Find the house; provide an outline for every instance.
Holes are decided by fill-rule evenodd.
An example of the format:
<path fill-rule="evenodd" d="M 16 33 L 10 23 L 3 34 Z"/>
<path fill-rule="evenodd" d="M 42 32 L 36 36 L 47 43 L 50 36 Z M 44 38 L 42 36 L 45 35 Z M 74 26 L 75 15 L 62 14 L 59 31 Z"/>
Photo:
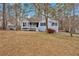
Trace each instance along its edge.
<path fill-rule="evenodd" d="M 9 17 L 9 19 L 7 19 L 7 30 L 16 30 L 16 19 L 13 17 Z"/>
<path fill-rule="evenodd" d="M 48 28 L 51 29 L 56 30 L 54 31 L 58 32 L 58 21 L 56 20 L 52 20 L 48 18 Z M 44 32 L 42 31 L 46 31 L 46 22 L 47 21 L 43 20 L 39 22 L 38 30 Z"/>
<path fill-rule="evenodd" d="M 7 24 L 7 29 L 10 30 L 16 30 L 16 25 L 9 22 Z"/>
<path fill-rule="evenodd" d="M 41 18 L 35 17 L 30 18 L 28 20 L 28 18 L 22 21 L 21 22 L 21 30 L 25 30 L 36 31 L 42 31 L 40 32 L 46 31 L 46 22 L 44 18 L 44 20 Z M 48 28 L 55 30 L 57 33 L 58 31 L 58 21 L 54 20 L 48 19 Z"/>

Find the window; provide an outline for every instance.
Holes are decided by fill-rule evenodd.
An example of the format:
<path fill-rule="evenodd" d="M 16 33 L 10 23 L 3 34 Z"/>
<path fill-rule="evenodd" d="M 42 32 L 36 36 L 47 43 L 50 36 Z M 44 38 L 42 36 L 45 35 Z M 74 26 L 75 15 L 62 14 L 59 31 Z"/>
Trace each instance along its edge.
<path fill-rule="evenodd" d="M 57 23 L 55 23 L 55 26 L 57 26 Z"/>
<path fill-rule="evenodd" d="M 54 26 L 54 23 L 52 23 L 52 26 Z"/>
<path fill-rule="evenodd" d="M 57 23 L 52 23 L 52 26 L 57 26 Z"/>
<path fill-rule="evenodd" d="M 26 26 L 26 22 L 23 22 L 23 26 Z"/>
<path fill-rule="evenodd" d="M 40 26 L 45 26 L 47 24 L 45 23 L 40 23 Z"/>

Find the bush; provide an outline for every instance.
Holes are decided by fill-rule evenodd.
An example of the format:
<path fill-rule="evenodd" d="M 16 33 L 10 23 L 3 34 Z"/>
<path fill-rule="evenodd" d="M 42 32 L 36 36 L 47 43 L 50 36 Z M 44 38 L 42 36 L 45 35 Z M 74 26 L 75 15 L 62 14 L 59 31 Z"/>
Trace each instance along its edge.
<path fill-rule="evenodd" d="M 54 33 L 57 32 L 53 29 L 48 29 L 48 33 Z"/>

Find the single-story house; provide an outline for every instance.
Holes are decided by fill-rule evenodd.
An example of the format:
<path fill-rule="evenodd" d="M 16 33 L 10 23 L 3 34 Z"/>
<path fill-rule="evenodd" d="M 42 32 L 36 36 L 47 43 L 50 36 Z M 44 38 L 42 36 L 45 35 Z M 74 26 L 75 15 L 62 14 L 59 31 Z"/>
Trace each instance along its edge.
<path fill-rule="evenodd" d="M 46 21 L 41 19 L 42 18 L 35 17 L 33 18 L 26 19 L 22 21 L 21 22 L 21 30 L 27 30 L 34 31 L 32 30 L 37 31 L 42 31 L 40 32 L 46 31 Z M 48 28 L 55 30 L 57 33 L 58 31 L 58 21 L 56 20 L 48 19 Z"/>
<path fill-rule="evenodd" d="M 7 24 L 7 29 L 10 30 L 16 30 L 16 25 L 9 22 Z"/>

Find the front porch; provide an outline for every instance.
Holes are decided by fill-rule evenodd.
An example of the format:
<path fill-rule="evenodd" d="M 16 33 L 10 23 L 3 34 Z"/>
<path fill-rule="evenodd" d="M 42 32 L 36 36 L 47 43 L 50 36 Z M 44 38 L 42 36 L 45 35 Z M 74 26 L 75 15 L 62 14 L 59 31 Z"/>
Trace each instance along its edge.
<path fill-rule="evenodd" d="M 38 27 L 39 23 L 37 22 L 30 22 L 26 23 L 28 22 L 23 22 L 22 29 L 22 30 L 31 31 L 38 31 Z"/>

